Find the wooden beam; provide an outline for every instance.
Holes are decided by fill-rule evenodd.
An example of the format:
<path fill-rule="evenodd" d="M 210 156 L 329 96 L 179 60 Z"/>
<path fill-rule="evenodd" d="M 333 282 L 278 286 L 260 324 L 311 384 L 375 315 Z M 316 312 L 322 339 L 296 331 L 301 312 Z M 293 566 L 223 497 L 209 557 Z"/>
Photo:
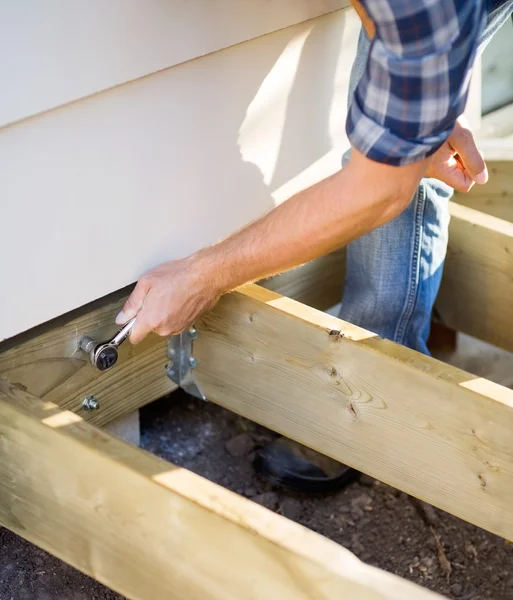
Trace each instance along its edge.
<path fill-rule="evenodd" d="M 141 344 L 135 347 L 127 343 L 121 346 L 118 364 L 110 371 L 102 373 L 93 368 L 78 349 L 78 342 L 85 334 L 97 339 L 107 339 L 118 330 L 113 320 L 127 298 L 127 293 L 119 292 L 111 298 L 80 310 L 77 315 L 71 313 L 26 334 L 0 344 L 0 376 L 35 395 L 81 415 L 87 420 L 98 425 L 104 425 L 173 391 L 178 387 L 167 376 L 165 368 L 167 361 L 167 341 L 155 335 L 150 336 Z M 329 308 L 340 300 L 345 266 L 345 252 L 342 250 L 266 281 L 265 285 L 321 309 Z M 82 400 L 89 395 L 94 395 L 100 403 L 100 411 L 88 412 L 82 411 Z"/>
<path fill-rule="evenodd" d="M 212 401 L 312 448 L 508 539 L 513 537 L 513 391 L 502 387 L 380 338 L 366 331 L 252 284 L 228 296 L 198 323 L 199 336 L 194 351 L 199 363 L 195 375 L 204 394 Z"/>
<path fill-rule="evenodd" d="M 476 185 L 468 193 L 462 194 L 455 194 L 455 201 L 459 204 L 481 211 L 485 213 L 508 221 L 513 223 L 513 160 L 504 160 L 487 160 L 488 169 L 490 174 L 489 180 L 486 185 L 480 186 Z M 509 144 L 513 149 L 513 141 Z M 488 140 L 487 144 L 494 143 Z"/>
<path fill-rule="evenodd" d="M 260 283 L 266 288 L 320 310 L 325 310 L 337 304 L 341 300 L 345 274 L 345 248 L 342 249 L 299 267 L 262 282 Z"/>
<path fill-rule="evenodd" d="M 0 523 L 133 600 L 267 600 L 274 597 L 283 600 L 341 600 L 427 600 L 441 597 L 397 577 L 363 564 L 347 550 L 311 531 L 271 512 L 194 474 L 128 445 L 84 422 L 79 416 L 44 402 L 9 384 L 0 380 Z"/>
<path fill-rule="evenodd" d="M 511 302 L 513 295 L 513 224 L 473 209 L 452 202 L 450 206 L 451 216 L 449 235 L 449 246 L 441 289 L 436 303 L 436 307 L 443 323 L 452 328 L 469 334 L 513 352 L 513 314 Z"/>
<path fill-rule="evenodd" d="M 167 354 L 167 341 L 155 335 L 149 336 L 141 345 L 135 346 L 126 343 L 121 346 L 118 364 L 110 371 L 103 373 L 92 367 L 83 353 L 78 350 L 78 342 L 85 334 L 99 340 L 107 339 L 117 331 L 114 321 L 126 298 L 126 293 L 92 308 L 87 308 L 78 316 L 66 316 L 45 326 L 45 331 L 36 335 L 27 335 L 25 339 L 14 339 L 0 345 L 0 376 L 37 396 L 80 414 L 93 423 L 103 425 L 148 403 L 161 397 L 178 387 L 169 379 L 166 372 Z M 94 395 L 100 403 L 100 410 L 85 413 L 82 408 L 83 399 L 89 395 Z"/>

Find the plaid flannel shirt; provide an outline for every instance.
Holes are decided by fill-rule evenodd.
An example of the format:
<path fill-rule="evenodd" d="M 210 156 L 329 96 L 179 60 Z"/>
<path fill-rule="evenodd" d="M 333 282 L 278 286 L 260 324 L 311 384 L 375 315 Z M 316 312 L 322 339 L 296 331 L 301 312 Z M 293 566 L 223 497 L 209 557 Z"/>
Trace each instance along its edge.
<path fill-rule="evenodd" d="M 449 136 L 457 119 L 465 108 L 472 68 L 486 15 L 486 2 L 482 0 L 361 0 L 376 29 L 365 73 L 358 85 L 348 113 L 346 128 L 351 145 L 372 160 L 392 165 L 406 165 L 422 160 L 435 152 Z"/>

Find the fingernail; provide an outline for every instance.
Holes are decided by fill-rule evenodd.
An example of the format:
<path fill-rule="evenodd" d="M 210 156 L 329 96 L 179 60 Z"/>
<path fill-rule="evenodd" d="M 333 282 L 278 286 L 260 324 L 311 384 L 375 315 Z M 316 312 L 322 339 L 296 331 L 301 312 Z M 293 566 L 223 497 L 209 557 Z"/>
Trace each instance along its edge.
<path fill-rule="evenodd" d="M 478 184 L 485 184 L 488 180 L 488 172 L 486 167 L 485 169 L 474 178 L 474 181 Z"/>
<path fill-rule="evenodd" d="M 124 325 L 130 318 L 122 311 L 121 311 L 116 318 L 116 325 Z"/>

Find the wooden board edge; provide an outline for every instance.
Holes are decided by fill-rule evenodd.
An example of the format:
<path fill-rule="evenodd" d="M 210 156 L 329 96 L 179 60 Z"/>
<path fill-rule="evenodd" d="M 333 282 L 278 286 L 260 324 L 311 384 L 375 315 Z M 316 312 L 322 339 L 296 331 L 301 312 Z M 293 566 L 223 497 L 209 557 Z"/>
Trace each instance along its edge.
<path fill-rule="evenodd" d="M 0 499 L 0 523 L 132 600 L 187 598 L 193 600 L 232 598 L 254 600 L 278 597 L 286 600 L 316 598 L 327 600 L 349 597 L 355 600 L 420 600 L 441 597 L 411 583 L 364 564 L 348 551 L 317 534 L 181 468 L 130 446 L 87 423 L 74 414 L 42 401 L 0 379 Z"/>
<path fill-rule="evenodd" d="M 36 330 L 36 336 L 28 333 L 20 338 L 19 343 L 11 342 L 0 355 L 0 376 L 36 396 L 79 414 L 85 419 L 97 425 L 105 425 L 173 391 L 178 387 L 167 375 L 166 367 L 169 361 L 167 354 L 167 340 L 154 335 L 149 336 L 141 345 L 133 346 L 126 342 L 121 346 L 117 364 L 108 372 L 100 372 L 90 364 L 86 355 L 78 349 L 79 340 L 86 334 L 97 340 L 106 340 L 118 330 L 113 320 L 127 298 L 127 293 L 116 293 L 105 300 L 58 319 Z M 87 396 L 93 396 L 99 401 L 99 410 L 85 411 L 82 403 Z"/>
<path fill-rule="evenodd" d="M 198 323 L 199 338 L 194 352 L 200 365 L 195 374 L 200 387 L 208 399 L 316 450 L 507 539 L 513 539 L 513 444 L 509 431 L 513 426 L 513 391 L 379 337 L 358 327 L 252 284 L 226 297 Z"/>

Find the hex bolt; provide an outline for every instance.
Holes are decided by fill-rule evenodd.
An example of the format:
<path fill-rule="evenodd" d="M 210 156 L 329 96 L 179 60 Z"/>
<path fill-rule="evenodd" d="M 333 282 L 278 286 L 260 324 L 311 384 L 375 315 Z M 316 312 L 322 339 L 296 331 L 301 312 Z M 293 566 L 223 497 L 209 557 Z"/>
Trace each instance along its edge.
<path fill-rule="evenodd" d="M 192 340 L 199 338 L 198 337 L 198 332 L 194 326 L 189 329 L 189 334 Z"/>
<path fill-rule="evenodd" d="M 190 367 L 194 369 L 195 368 L 198 366 L 198 362 L 195 358 L 191 356 L 189 359 L 189 363 Z"/>
<path fill-rule="evenodd" d="M 82 404 L 82 408 L 86 411 L 90 411 L 97 410 L 100 408 L 100 404 L 98 400 L 93 396 L 88 396 L 83 400 Z"/>

